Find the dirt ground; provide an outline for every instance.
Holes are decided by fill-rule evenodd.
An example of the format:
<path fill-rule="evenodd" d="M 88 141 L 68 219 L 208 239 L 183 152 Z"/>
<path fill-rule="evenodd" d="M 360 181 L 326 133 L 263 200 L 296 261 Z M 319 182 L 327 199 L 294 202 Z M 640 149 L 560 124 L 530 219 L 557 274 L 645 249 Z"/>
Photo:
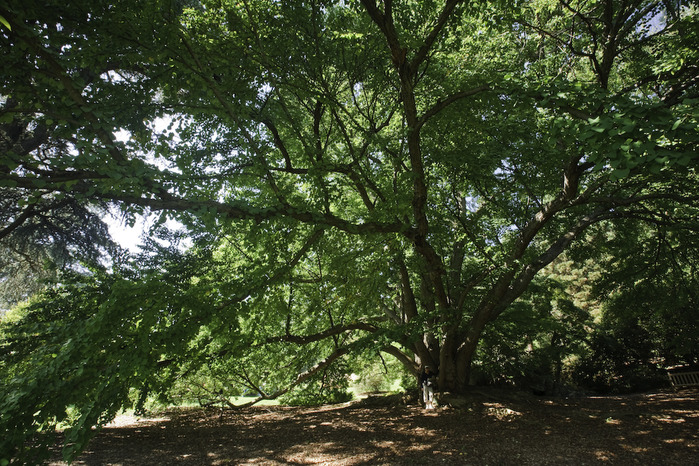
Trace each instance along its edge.
<path fill-rule="evenodd" d="M 254 465 L 302 465 L 315 464 L 338 465 L 414 464 L 512 465 L 611 464 L 699 465 L 699 391 L 689 391 L 621 396 L 566 398 L 545 398 L 509 391 L 479 390 L 435 410 L 427 411 L 416 405 L 407 405 L 395 397 L 370 397 L 360 402 L 312 408 L 256 407 L 233 411 L 178 410 L 162 413 L 158 418 L 142 419 L 122 417 L 99 433 L 75 464 L 86 465 Z M 65 464 L 55 460 L 52 465 Z"/>

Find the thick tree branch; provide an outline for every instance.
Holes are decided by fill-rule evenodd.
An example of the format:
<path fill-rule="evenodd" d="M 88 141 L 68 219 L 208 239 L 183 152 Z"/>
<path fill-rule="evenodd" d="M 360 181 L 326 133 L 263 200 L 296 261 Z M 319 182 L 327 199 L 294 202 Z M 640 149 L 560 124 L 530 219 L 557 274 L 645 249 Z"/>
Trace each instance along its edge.
<path fill-rule="evenodd" d="M 361 322 L 354 323 L 340 326 L 334 326 L 321 332 L 310 335 L 305 335 L 301 336 L 288 333 L 280 336 L 266 338 L 263 343 L 267 344 L 281 342 L 287 342 L 302 345 L 324 340 L 344 333 L 356 330 L 360 330 L 372 333 L 377 331 L 379 328 L 372 324 Z"/>
<path fill-rule="evenodd" d="M 35 207 L 32 203 L 23 210 L 21 214 L 16 217 L 10 224 L 4 227 L 0 231 L 0 241 L 9 235 L 35 214 Z"/>
<path fill-rule="evenodd" d="M 428 120 L 452 104 L 460 100 L 480 93 L 491 89 L 490 85 L 486 84 L 481 86 L 453 94 L 435 104 L 425 112 L 419 120 L 418 128 L 422 127 Z"/>
<path fill-rule="evenodd" d="M 552 243 L 545 252 L 541 254 L 535 259 L 524 267 L 500 299 L 498 303 L 491 312 L 491 319 L 495 318 L 511 304 L 517 298 L 522 295 L 538 272 L 565 251 L 575 239 L 579 238 L 582 232 L 592 225 L 606 219 L 614 218 L 617 215 L 605 208 L 601 208 L 583 217 L 569 230 Z"/>
<path fill-rule="evenodd" d="M 464 3 L 464 0 L 447 0 L 444 7 L 440 13 L 435 25 L 426 38 L 422 46 L 416 52 L 410 63 L 410 69 L 416 71 L 426 58 L 427 57 L 435 42 L 443 30 L 447 22 L 451 16 L 456 6 L 460 3 Z"/>
<path fill-rule="evenodd" d="M 381 349 L 384 352 L 393 356 L 407 369 L 412 373 L 416 375 L 418 374 L 420 369 L 418 365 L 413 358 L 406 354 L 398 348 L 394 346 L 388 346 Z"/>
<path fill-rule="evenodd" d="M 258 207 L 251 205 L 244 201 L 221 202 L 209 200 L 200 200 L 168 195 L 167 199 L 148 197 L 141 197 L 125 192 L 116 192 L 109 188 L 102 188 L 87 181 L 68 187 L 64 183 L 77 178 L 71 178 L 51 180 L 55 182 L 45 185 L 44 189 L 56 192 L 87 194 L 106 201 L 115 201 L 148 208 L 156 211 L 167 210 L 179 212 L 196 212 L 205 209 L 216 212 L 231 219 L 247 219 L 259 222 L 282 217 L 292 218 L 302 223 L 312 225 L 333 227 L 351 234 L 382 233 L 399 233 L 405 230 L 404 223 L 397 221 L 387 223 L 371 221 L 354 223 L 327 212 L 314 212 L 298 209 L 289 205 L 280 205 L 264 207 Z M 22 177 L 11 174 L 0 174 L 0 179 L 9 180 L 17 187 L 31 189 L 36 189 L 36 179 Z"/>
<path fill-rule="evenodd" d="M 269 400 L 276 399 L 288 392 L 292 389 L 328 367 L 337 360 L 350 352 L 350 347 L 340 347 L 327 357 L 308 370 L 297 375 L 296 379 L 286 387 L 275 392 L 269 395 L 262 395 L 251 401 L 242 405 L 235 406 L 238 408 L 242 408 L 251 406 L 265 400 Z"/>
<path fill-rule="evenodd" d="M 402 48 L 390 14 L 389 3 L 386 4 L 386 14 L 382 13 L 376 6 L 373 0 L 362 0 L 362 3 L 372 19 L 380 28 L 388 44 L 400 82 L 401 96 L 407 128 L 407 144 L 413 181 L 413 191 L 412 208 L 415 227 L 405 232 L 405 236 L 410 239 L 418 253 L 424 258 L 428 269 L 428 274 L 440 307 L 446 310 L 449 306 L 449 301 L 443 282 L 444 267 L 441 259 L 432 246 L 428 241 L 429 227 L 427 216 L 427 206 L 428 194 L 421 143 L 420 130 L 421 123 L 418 117 L 414 85 L 416 69 L 411 67 L 406 61 L 407 49 Z M 458 2 L 450 0 L 442 13 L 440 17 L 444 22 Z M 444 24 L 438 25 L 433 31 L 436 37 Z M 426 48 L 419 53 L 426 55 L 430 48 Z"/>

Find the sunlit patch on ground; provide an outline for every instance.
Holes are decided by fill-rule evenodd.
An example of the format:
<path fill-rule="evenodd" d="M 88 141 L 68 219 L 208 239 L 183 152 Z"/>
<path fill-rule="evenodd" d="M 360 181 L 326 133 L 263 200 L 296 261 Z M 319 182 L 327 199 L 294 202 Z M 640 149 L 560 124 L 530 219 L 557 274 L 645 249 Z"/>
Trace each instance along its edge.
<path fill-rule="evenodd" d="M 599 450 L 594 452 L 595 458 L 599 461 L 610 461 L 614 460 L 615 455 L 608 451 Z"/>
<path fill-rule="evenodd" d="M 112 427 L 104 429 L 90 445 L 88 451 L 73 464 L 79 465 L 111 464 L 127 466 L 147 464 L 218 465 L 257 465 L 318 464 L 347 466 L 377 464 L 500 464 L 534 465 L 612 463 L 681 465 L 696 464 L 699 446 L 699 394 L 684 395 L 666 394 L 566 399 L 545 399 L 508 391 L 491 391 L 474 395 L 460 408 L 441 408 L 427 412 L 418 405 L 367 406 L 360 403 L 318 408 L 261 407 L 227 411 L 182 410 L 169 412 L 155 419 L 121 418 Z M 56 459 L 51 465 L 65 465 Z"/>
<path fill-rule="evenodd" d="M 499 403 L 483 403 L 486 408 L 486 413 L 490 416 L 502 421 L 510 421 L 517 417 L 521 416 L 522 413 L 509 408 Z"/>
<path fill-rule="evenodd" d="M 155 424 L 171 420 L 168 416 L 158 417 L 151 417 L 137 416 L 133 414 L 120 414 L 115 417 L 113 421 L 106 425 L 105 424 L 105 428 L 117 428 L 127 426 L 131 426 L 149 424 Z"/>

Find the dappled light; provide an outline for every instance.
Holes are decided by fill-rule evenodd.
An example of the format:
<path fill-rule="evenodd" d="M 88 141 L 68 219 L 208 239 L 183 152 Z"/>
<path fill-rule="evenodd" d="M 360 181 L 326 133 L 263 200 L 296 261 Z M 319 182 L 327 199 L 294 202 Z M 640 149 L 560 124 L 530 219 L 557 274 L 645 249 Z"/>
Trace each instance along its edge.
<path fill-rule="evenodd" d="M 500 403 L 483 403 L 486 408 L 486 413 L 490 416 L 492 416 L 501 421 L 507 420 L 511 420 L 517 417 L 522 415 L 522 413 L 511 409 L 507 407 Z"/>
<path fill-rule="evenodd" d="M 699 13 L 696 2 L 649 0 L 424 1 L 420 0 L 143 0 L 97 1 L 1 0 L 0 13 L 0 466 L 43 463 L 46 458 L 81 464 L 392 464 L 399 463 L 546 464 L 607 462 L 680 462 L 697 453 L 696 396 L 692 392 L 656 393 L 699 384 Z M 111 216 L 138 230 L 139 245 L 109 223 Z M 110 420 L 124 412 L 159 413 L 155 418 Z M 382 392 L 396 395 L 346 404 L 360 394 Z M 649 392 L 654 395 L 584 397 Z"/>
<path fill-rule="evenodd" d="M 311 408 L 261 407 L 220 412 L 195 409 L 169 411 L 168 415 L 153 419 L 127 419 L 131 424 L 115 424 L 104 429 L 75 464 L 84 465 L 111 464 L 129 465 L 142 464 L 272 464 L 324 464 L 347 465 L 434 463 L 462 464 L 580 464 L 593 462 L 663 464 L 691 464 L 699 450 L 699 392 L 619 396 L 544 399 L 517 392 L 490 390 L 482 393 L 467 395 L 464 408 L 441 407 L 431 412 L 418 406 L 393 403 L 376 406 L 360 402 Z"/>

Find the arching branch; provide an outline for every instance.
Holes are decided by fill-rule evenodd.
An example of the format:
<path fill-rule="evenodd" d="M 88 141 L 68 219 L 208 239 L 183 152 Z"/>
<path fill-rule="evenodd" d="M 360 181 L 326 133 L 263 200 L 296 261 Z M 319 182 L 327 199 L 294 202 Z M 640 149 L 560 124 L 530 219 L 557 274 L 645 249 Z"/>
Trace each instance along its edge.
<path fill-rule="evenodd" d="M 276 399 L 285 394 L 295 387 L 299 385 L 313 376 L 327 368 L 337 360 L 349 353 L 350 349 L 349 347 L 342 347 L 337 349 L 330 355 L 311 368 L 297 375 L 296 379 L 286 387 L 268 395 L 262 395 L 249 402 L 235 407 L 242 408 L 251 406 L 265 400 L 269 400 Z"/>

